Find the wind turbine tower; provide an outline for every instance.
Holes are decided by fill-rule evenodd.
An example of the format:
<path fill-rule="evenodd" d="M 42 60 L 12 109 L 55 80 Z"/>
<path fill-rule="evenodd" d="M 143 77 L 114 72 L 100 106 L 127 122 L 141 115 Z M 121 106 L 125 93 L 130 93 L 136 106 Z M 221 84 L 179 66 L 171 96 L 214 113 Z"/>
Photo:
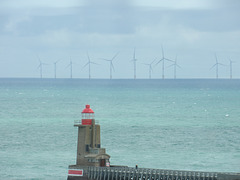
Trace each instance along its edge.
<path fill-rule="evenodd" d="M 60 60 L 60 59 L 54 62 L 54 76 L 55 80 L 57 77 L 56 73 L 57 75 L 57 64 Z"/>
<path fill-rule="evenodd" d="M 218 71 L 219 67 L 218 66 L 220 65 L 225 66 L 223 64 L 219 63 L 217 57 L 215 53 L 215 58 L 216 62 L 211 68 L 211 69 L 215 67 L 216 67 L 216 78 L 217 80 L 219 76 L 218 75 Z"/>
<path fill-rule="evenodd" d="M 153 61 L 149 64 L 145 63 L 142 63 L 147 66 L 148 66 L 149 70 L 149 79 L 151 79 L 151 74 L 153 70 L 152 65 L 153 64 L 155 60 Z"/>
<path fill-rule="evenodd" d="M 117 52 L 112 58 L 113 59 L 103 59 L 102 57 L 102 60 L 108 61 L 110 64 L 110 79 L 112 79 L 112 70 L 115 71 L 114 68 L 113 61 L 116 57 L 118 54 Z"/>
<path fill-rule="evenodd" d="M 43 67 L 42 69 L 43 65 L 48 65 L 46 63 L 42 63 L 42 62 L 38 56 L 37 57 L 39 61 L 39 65 L 38 68 L 40 71 L 40 77 L 42 80 L 43 76 L 43 72 L 42 74 Z"/>
<path fill-rule="evenodd" d="M 229 58 L 230 64 L 230 79 L 232 79 L 232 63 L 234 63 L 234 61 L 233 61 L 230 59 Z"/>
<path fill-rule="evenodd" d="M 40 77 L 42 80 L 42 67 L 43 63 L 39 60 L 39 66 L 38 67 L 40 71 Z"/>
<path fill-rule="evenodd" d="M 66 68 L 70 67 L 70 79 L 72 79 L 73 75 L 72 77 L 73 72 L 72 65 L 73 64 L 70 56 L 70 62 Z"/>
<path fill-rule="evenodd" d="M 135 56 L 135 49 L 134 47 L 133 59 L 132 60 L 134 64 L 134 79 L 136 79 L 136 62 L 137 60 Z"/>
<path fill-rule="evenodd" d="M 171 62 L 175 62 L 169 59 L 165 58 L 163 48 L 162 46 L 162 59 L 161 59 L 155 64 L 158 65 L 161 61 L 162 63 L 162 79 L 165 79 L 165 72 L 164 74 L 165 68 L 165 60 Z"/>
<path fill-rule="evenodd" d="M 175 58 L 174 64 L 173 64 L 168 67 L 174 66 L 174 79 L 176 79 L 176 71 L 177 67 L 180 68 L 181 68 L 177 63 L 177 55 Z"/>
<path fill-rule="evenodd" d="M 88 62 L 82 67 L 85 68 L 88 64 L 89 70 L 89 79 L 91 79 L 91 64 L 95 64 L 98 65 L 98 64 L 91 61 L 88 53 L 87 52 Z"/>

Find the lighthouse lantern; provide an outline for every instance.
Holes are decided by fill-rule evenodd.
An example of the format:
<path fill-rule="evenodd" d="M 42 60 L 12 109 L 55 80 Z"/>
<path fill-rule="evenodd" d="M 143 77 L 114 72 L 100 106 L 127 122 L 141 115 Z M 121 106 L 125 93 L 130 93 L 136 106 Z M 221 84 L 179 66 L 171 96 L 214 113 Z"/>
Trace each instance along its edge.
<path fill-rule="evenodd" d="M 82 112 L 82 125 L 91 125 L 93 120 L 94 120 L 94 112 L 90 107 L 90 105 L 86 105 L 86 107 Z"/>

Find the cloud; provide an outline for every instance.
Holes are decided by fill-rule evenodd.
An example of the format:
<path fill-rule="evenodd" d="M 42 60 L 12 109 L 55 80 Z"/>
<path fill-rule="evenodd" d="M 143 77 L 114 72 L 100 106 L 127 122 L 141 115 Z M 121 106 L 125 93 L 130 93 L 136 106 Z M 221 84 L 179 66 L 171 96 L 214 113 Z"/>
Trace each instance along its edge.
<path fill-rule="evenodd" d="M 10 32 L 17 33 L 18 26 L 22 23 L 26 22 L 30 22 L 31 20 L 32 19 L 28 16 L 26 15 L 21 15 L 19 16 L 15 16 L 9 17 L 8 21 L 7 22 L 4 26 L 4 31 Z"/>
<path fill-rule="evenodd" d="M 172 1 L 166 0 L 147 0 L 149 1 L 141 0 L 134 0 L 134 4 L 138 6 L 149 7 L 157 7 L 163 9 L 175 9 L 175 10 L 179 9 L 183 10 L 190 9 L 206 9 L 213 8 L 212 3 L 207 0 L 200 0 L 202 1 L 196 0 L 190 0 L 192 1 L 186 0 L 170 0 Z"/>
<path fill-rule="evenodd" d="M 65 29 L 57 29 L 59 30 L 51 31 L 47 31 L 42 35 L 40 36 L 39 41 L 44 44 L 48 46 L 51 46 L 55 48 L 58 47 L 69 47 L 71 44 L 74 38 L 72 33 Z"/>
<path fill-rule="evenodd" d="M 52 1 L 46 0 L 37 1 L 27 0 L 21 0 L 23 1 L 15 0 L 1 0 L 0 5 L 1 5 L 1 9 L 27 9 L 43 7 L 44 8 L 63 8 L 74 7 L 79 6 L 83 4 L 83 1 L 79 0 L 50 0 Z"/>
<path fill-rule="evenodd" d="M 81 25 L 81 31 L 91 33 L 120 33 L 118 34 L 125 33 L 133 33 L 135 30 L 135 24 L 134 19 L 135 11 L 133 6 L 125 0 L 109 1 L 111 0 L 96 1 L 98 0 L 88 0 L 84 5 L 84 7 L 79 8 L 79 21 Z"/>
<path fill-rule="evenodd" d="M 25 0 L 21 4 L 17 1 L 12 0 L 8 1 L 3 1 L 6 3 L 2 3 L 4 11 L 2 11 L 5 17 L 11 17 L 7 23 L 5 23 L 5 28 L 9 30 L 17 27 L 21 34 L 25 34 L 27 33 L 32 34 L 43 33 L 47 30 L 56 30 L 56 28 L 70 28 L 76 31 L 84 33 L 116 34 L 134 33 L 136 25 L 135 18 L 135 13 L 134 8 L 131 4 L 126 1 L 121 1 L 119 0 L 114 2 L 106 0 L 100 2 L 95 0 L 83 1 L 86 3 L 75 3 L 78 1 L 51 1 L 51 4 L 47 1 L 33 3 L 33 1 Z M 18 16 L 30 17 L 32 19 L 31 23 L 26 21 L 25 22 L 23 17 L 21 21 Z"/>

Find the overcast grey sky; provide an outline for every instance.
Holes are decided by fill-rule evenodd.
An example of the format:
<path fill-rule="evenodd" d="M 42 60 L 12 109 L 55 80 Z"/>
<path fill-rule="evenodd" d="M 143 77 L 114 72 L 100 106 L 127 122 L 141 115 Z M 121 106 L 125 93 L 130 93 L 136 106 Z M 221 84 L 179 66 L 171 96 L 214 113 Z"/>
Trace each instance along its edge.
<path fill-rule="evenodd" d="M 57 77 L 62 78 L 70 78 L 70 70 L 67 66 L 72 58 L 73 65 L 73 78 L 88 78 L 88 68 L 82 68 L 87 62 L 87 51 L 92 61 L 100 65 L 92 65 L 92 78 L 109 78 L 109 63 L 101 60 L 100 58 L 110 59 L 118 52 L 120 52 L 113 62 L 115 69 L 113 73 L 113 78 L 133 78 L 133 64 L 132 60 L 134 48 L 136 48 L 137 68 L 137 78 L 148 78 L 148 67 L 142 63 L 150 63 L 155 59 L 160 60 L 162 57 L 161 46 L 163 46 L 166 58 L 174 60 L 177 55 L 177 63 L 182 67 L 177 70 L 177 78 L 215 78 L 215 69 L 209 70 L 216 63 L 214 53 L 216 53 L 219 62 L 227 66 L 219 66 L 219 78 L 229 78 L 229 59 L 233 60 L 233 78 L 240 78 L 240 0 L 234 0 L 110 0 L 43 0 L 39 1 L 27 0 L 0 0 L 0 77 L 40 77 L 38 66 L 39 64 L 38 56 L 43 63 L 49 64 L 43 66 L 43 77 L 54 78 L 54 62 L 61 59 L 57 64 Z M 154 63 L 152 78 L 161 78 L 162 68 L 160 63 L 156 67 Z M 167 67 L 172 64 L 166 61 L 165 78 L 173 78 L 173 67 Z"/>

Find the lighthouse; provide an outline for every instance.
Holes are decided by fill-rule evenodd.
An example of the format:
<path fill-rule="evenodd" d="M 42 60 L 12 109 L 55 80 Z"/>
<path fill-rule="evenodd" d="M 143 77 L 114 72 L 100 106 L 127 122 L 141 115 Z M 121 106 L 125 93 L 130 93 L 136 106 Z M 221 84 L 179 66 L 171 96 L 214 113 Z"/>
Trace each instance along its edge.
<path fill-rule="evenodd" d="M 95 120 L 95 116 L 94 112 L 90 107 L 90 105 L 86 105 L 85 110 L 84 108 L 81 114 L 82 114 L 82 118 L 80 121 L 78 120 L 74 122 L 74 126 L 79 128 L 78 129 L 78 133 L 77 152 L 76 165 L 79 166 L 91 166 L 102 167 L 109 166 L 109 159 L 110 157 L 106 152 L 105 148 L 101 148 L 100 133 L 100 126 Z"/>

